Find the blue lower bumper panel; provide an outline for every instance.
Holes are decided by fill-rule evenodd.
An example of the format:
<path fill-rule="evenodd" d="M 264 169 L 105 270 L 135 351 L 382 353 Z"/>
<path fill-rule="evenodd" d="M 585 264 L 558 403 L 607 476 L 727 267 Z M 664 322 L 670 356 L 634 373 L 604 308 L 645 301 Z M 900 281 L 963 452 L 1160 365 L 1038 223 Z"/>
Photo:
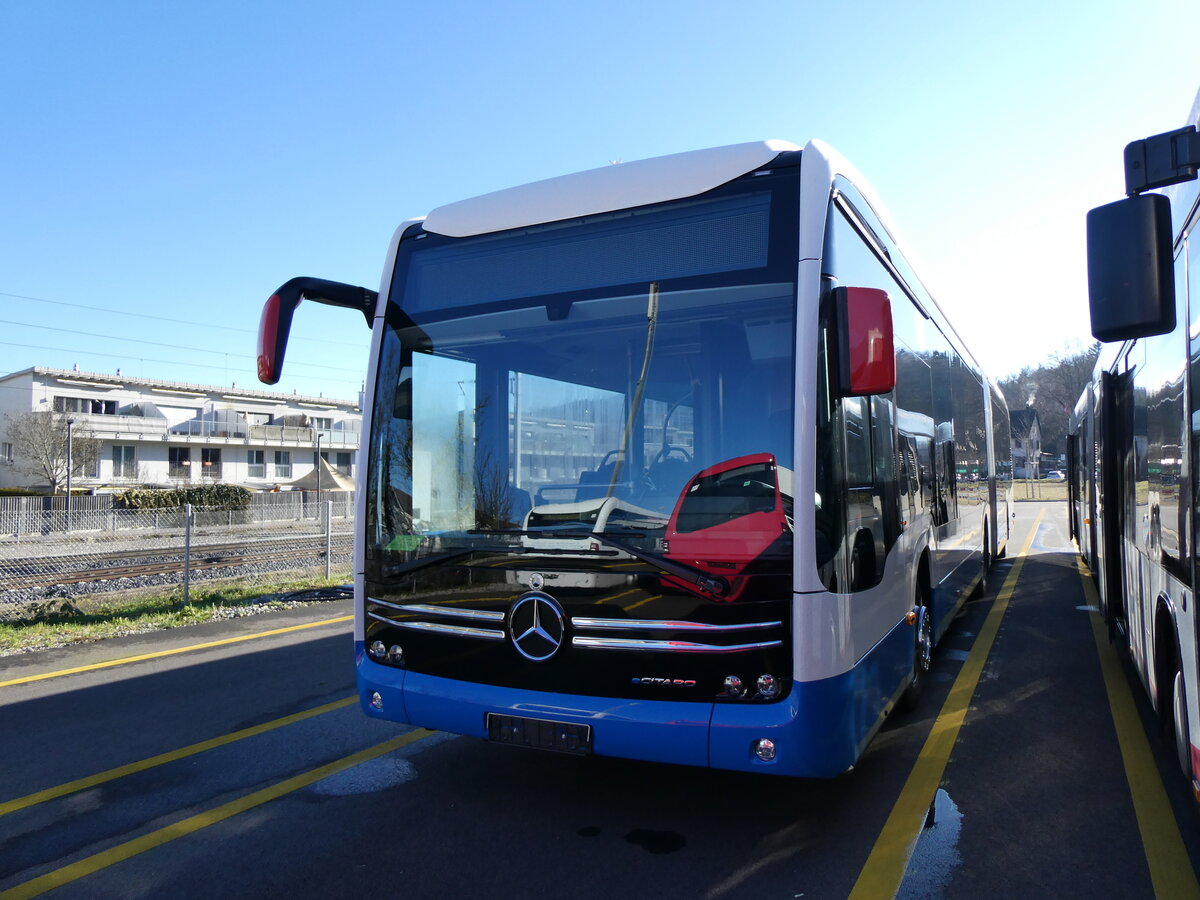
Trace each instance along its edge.
<path fill-rule="evenodd" d="M 358 679 L 361 705 L 368 715 L 437 730 L 483 738 L 487 737 L 486 718 L 488 713 L 591 725 L 595 754 L 695 766 L 708 766 L 708 731 L 712 704 L 655 702 L 526 691 L 441 678 L 385 667 L 366 660 L 360 663 Z M 373 691 L 381 694 L 383 710 L 374 709 L 368 701 Z"/>
<path fill-rule="evenodd" d="M 436 677 L 376 664 L 357 647 L 359 697 L 364 712 L 369 716 L 457 734 L 486 738 L 488 713 L 587 725 L 591 727 L 595 754 L 657 762 L 805 777 L 835 777 L 854 764 L 898 683 L 896 671 L 911 663 L 912 631 L 906 626 L 895 631 L 849 673 L 819 681 L 794 684 L 787 698 L 774 704 L 645 701 L 520 690 Z M 776 759 L 765 763 L 754 753 L 755 742 L 765 738 L 775 742 Z M 379 693 L 383 709 L 370 706 L 372 693 Z"/>

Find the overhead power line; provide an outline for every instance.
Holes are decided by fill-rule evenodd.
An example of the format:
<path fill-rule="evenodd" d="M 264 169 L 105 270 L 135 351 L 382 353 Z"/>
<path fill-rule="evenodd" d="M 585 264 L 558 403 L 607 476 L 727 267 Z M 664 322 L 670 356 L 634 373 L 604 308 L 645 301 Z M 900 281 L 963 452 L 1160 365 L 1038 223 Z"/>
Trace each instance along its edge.
<path fill-rule="evenodd" d="M 90 331 L 76 330 L 9 320 L 0 319 L 0 324 L 12 325 L 50 331 L 125 342 L 135 344 L 173 349 L 185 350 L 191 353 L 207 353 L 228 358 L 252 360 L 257 359 L 254 355 L 160 342 Z M 296 364 L 308 367 L 355 374 L 360 374 L 361 369 L 332 366 L 306 362 Z"/>
<path fill-rule="evenodd" d="M 232 332 L 242 334 L 257 334 L 257 330 L 217 324 L 216 323 L 187 320 L 98 306 L 74 303 L 0 291 L 0 297 L 7 297 L 40 303 L 114 314 L 143 319 Z M 358 347 L 356 343 L 345 341 L 328 340 L 321 338 L 314 338 L 299 335 L 291 337 L 291 341 L 303 341 L 337 346 Z"/>

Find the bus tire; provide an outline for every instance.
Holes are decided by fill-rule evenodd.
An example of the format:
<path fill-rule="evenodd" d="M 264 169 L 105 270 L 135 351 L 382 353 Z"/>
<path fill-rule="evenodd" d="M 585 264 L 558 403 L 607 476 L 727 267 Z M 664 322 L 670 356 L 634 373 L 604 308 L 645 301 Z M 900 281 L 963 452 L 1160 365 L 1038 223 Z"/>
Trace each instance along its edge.
<path fill-rule="evenodd" d="M 1190 736 L 1189 732 L 1186 690 L 1183 672 L 1177 661 L 1172 682 L 1172 697 L 1171 710 L 1176 753 L 1179 766 L 1186 779 L 1191 780 L 1192 775 Z"/>
<path fill-rule="evenodd" d="M 929 606 L 919 599 L 915 608 L 918 615 L 918 621 L 915 626 L 913 671 L 911 681 L 902 694 L 897 705 L 903 711 L 913 711 L 918 705 L 930 672 L 933 642 L 932 627 L 932 617 Z"/>

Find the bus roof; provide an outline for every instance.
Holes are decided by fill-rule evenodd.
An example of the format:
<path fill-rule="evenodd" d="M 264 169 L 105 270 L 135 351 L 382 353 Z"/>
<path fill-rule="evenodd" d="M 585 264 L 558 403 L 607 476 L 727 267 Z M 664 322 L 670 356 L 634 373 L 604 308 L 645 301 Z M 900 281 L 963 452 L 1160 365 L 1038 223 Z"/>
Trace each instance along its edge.
<path fill-rule="evenodd" d="M 530 183 L 441 206 L 429 213 L 423 224 L 424 230 L 453 237 L 464 237 L 552 222 L 689 197 L 707 191 L 769 163 L 782 152 L 797 151 L 801 148 L 786 141 L 772 140 L 731 145 L 618 164 Z"/>

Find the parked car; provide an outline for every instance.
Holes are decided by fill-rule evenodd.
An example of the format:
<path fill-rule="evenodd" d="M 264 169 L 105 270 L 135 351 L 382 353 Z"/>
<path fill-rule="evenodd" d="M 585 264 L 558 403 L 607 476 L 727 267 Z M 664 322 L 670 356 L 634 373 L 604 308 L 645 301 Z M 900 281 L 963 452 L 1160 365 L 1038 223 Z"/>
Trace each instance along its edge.
<path fill-rule="evenodd" d="M 1065 474 L 1059 470 L 1049 470 L 1044 476 L 1045 480 L 1060 482 L 1067 480 Z"/>

